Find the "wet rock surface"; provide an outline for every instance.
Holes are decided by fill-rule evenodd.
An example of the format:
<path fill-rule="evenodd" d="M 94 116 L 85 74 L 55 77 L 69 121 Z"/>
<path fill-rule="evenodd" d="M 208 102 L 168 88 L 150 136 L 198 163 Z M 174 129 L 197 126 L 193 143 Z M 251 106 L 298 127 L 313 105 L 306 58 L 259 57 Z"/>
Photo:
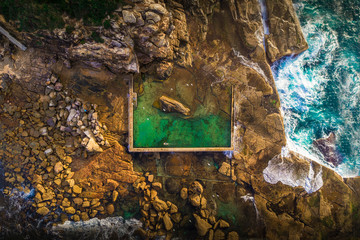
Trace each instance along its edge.
<path fill-rule="evenodd" d="M 343 159 L 343 158 L 340 153 L 336 146 L 336 142 L 335 144 L 336 138 L 335 133 L 331 132 L 326 138 L 316 139 L 313 143 L 319 150 L 323 155 L 326 161 L 333 164 L 335 166 L 337 166 L 342 163 Z"/>

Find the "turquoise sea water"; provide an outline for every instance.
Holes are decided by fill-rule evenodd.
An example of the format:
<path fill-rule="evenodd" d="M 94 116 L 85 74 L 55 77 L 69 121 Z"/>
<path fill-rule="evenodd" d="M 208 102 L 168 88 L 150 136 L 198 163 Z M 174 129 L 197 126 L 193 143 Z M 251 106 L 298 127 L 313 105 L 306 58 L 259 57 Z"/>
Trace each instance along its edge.
<path fill-rule="evenodd" d="M 316 159 L 324 161 L 321 155 L 312 144 L 313 140 L 327 136 L 330 132 L 334 132 L 337 138 L 336 143 L 340 152 L 344 158 L 344 163 L 335 168 L 342 176 L 350 176 L 359 175 L 360 163 L 360 38 L 360 0 L 295 0 L 294 4 L 301 23 L 304 34 L 309 44 L 309 50 L 295 57 L 286 57 L 273 65 L 273 71 L 280 96 L 285 123 L 285 127 L 288 140 L 289 148 Z"/>

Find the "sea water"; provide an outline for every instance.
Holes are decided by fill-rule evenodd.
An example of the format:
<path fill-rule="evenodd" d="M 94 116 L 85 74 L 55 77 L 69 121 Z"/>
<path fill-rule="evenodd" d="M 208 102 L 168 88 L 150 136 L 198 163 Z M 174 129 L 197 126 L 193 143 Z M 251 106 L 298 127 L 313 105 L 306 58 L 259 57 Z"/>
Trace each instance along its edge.
<path fill-rule="evenodd" d="M 277 88 L 280 95 L 285 127 L 289 148 L 324 163 L 333 168 L 343 176 L 352 176 L 359 175 L 360 163 L 360 37 L 360 0 L 295 0 L 294 5 L 301 23 L 302 29 L 309 46 L 308 50 L 297 56 L 292 56 L 281 59 L 272 66 Z M 336 136 L 336 146 L 345 159 L 338 167 L 334 167 L 325 162 L 322 156 L 313 145 L 313 141 L 319 138 L 326 137 L 330 132 L 334 132 Z"/>

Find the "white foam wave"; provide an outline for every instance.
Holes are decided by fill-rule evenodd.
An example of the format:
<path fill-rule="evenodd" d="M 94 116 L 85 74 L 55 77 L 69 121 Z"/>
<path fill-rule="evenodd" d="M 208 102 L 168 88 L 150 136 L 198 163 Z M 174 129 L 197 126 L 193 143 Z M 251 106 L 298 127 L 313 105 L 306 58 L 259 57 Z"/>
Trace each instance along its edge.
<path fill-rule="evenodd" d="M 353 176 L 359 174 L 360 164 L 360 129 L 357 124 L 360 118 L 360 111 L 356 110 L 360 107 L 360 70 L 359 58 L 354 54 L 358 52 L 345 51 L 339 41 L 340 37 L 350 38 L 350 36 L 339 35 L 332 26 L 336 24 L 344 23 L 348 26 L 346 19 L 338 16 L 325 14 L 310 6 L 305 2 L 294 4 L 296 10 L 301 13 L 305 8 L 313 14 L 302 27 L 305 37 L 309 44 L 309 50 L 294 58 L 290 57 L 280 60 L 272 66 L 277 86 L 280 96 L 288 145 L 290 149 L 334 169 L 343 176 Z M 326 129 L 335 129 L 335 134 L 341 142 L 351 153 L 350 159 L 345 159 L 345 163 L 335 167 L 325 162 L 322 156 L 312 145 L 315 135 L 327 136 Z M 303 122 L 316 118 L 317 127 L 302 127 Z M 322 106 L 323 99 L 333 99 L 328 94 L 334 94 L 334 102 L 327 100 L 327 104 L 333 104 L 333 106 Z"/>
<path fill-rule="evenodd" d="M 129 237 L 126 239 L 134 239 L 132 236 L 136 230 L 142 226 L 142 224 L 139 220 L 133 219 L 126 220 L 121 217 L 109 217 L 104 219 L 93 218 L 87 221 L 81 221 L 77 222 L 67 221 L 63 224 L 57 225 L 52 228 L 52 232 L 53 232 L 62 236 L 72 236 L 70 237 L 80 236 L 84 239 L 108 239 L 115 233 L 120 240 L 125 237 Z"/>
<path fill-rule="evenodd" d="M 233 50 L 234 55 L 238 57 L 240 61 L 240 63 L 247 67 L 251 68 L 261 75 L 268 83 L 269 81 L 261 67 L 256 63 L 248 59 L 244 56 L 238 51 L 233 48 L 232 50 Z"/>
<path fill-rule="evenodd" d="M 299 165 L 290 161 L 286 161 L 286 157 L 289 156 L 289 149 L 284 146 L 280 155 L 276 156 L 268 162 L 268 166 L 263 170 L 263 174 L 265 181 L 269 183 L 274 184 L 281 182 L 286 185 L 294 187 L 300 186 L 304 188 L 309 194 L 318 190 L 323 186 L 322 173 L 322 169 L 315 174 L 310 160 L 310 169 L 306 173 L 305 169 L 299 171 Z"/>
<path fill-rule="evenodd" d="M 264 29 L 264 34 L 268 35 L 269 33 L 270 35 L 269 27 L 267 23 L 268 17 L 267 9 L 265 0 L 259 0 L 260 5 L 261 9 L 262 18 Z"/>

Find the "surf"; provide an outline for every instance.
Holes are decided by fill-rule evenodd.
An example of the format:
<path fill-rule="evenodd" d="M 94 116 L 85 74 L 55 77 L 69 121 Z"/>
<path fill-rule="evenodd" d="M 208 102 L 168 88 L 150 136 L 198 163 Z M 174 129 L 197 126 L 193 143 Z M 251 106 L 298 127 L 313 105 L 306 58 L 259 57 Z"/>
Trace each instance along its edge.
<path fill-rule="evenodd" d="M 358 37 L 360 33 L 360 25 L 359 16 L 360 2 L 348 0 L 340 3 L 336 1 L 308 0 L 304 1 L 295 1 L 294 5 L 300 20 L 304 35 L 309 45 L 309 49 L 300 55 L 285 57 L 272 65 L 275 82 L 280 96 L 286 134 L 288 141 L 288 148 L 332 168 L 344 177 L 359 175 L 360 163 L 360 108 L 360 45 Z M 336 148 L 342 156 L 341 163 L 336 166 L 327 160 L 313 142 L 329 135 L 334 132 Z"/>

